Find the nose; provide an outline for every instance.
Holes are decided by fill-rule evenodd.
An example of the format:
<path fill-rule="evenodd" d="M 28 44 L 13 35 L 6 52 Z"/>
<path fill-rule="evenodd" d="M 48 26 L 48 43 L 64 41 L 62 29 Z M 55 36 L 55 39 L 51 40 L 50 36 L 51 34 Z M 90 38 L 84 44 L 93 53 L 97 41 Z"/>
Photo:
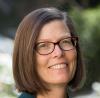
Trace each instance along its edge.
<path fill-rule="evenodd" d="M 53 57 L 61 57 L 63 54 L 63 50 L 58 46 L 60 45 L 55 45 L 55 48 L 53 52 L 52 53 Z"/>

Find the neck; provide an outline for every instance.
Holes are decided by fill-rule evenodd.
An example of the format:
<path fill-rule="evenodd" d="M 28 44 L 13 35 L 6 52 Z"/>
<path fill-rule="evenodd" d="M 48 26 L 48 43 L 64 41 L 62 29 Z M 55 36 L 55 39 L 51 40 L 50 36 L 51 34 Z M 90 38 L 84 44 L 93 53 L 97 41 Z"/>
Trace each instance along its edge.
<path fill-rule="evenodd" d="M 48 93 L 41 94 L 37 94 L 37 98 L 68 98 L 67 95 L 67 93 L 65 87 L 54 87 L 56 88 L 52 88 Z"/>

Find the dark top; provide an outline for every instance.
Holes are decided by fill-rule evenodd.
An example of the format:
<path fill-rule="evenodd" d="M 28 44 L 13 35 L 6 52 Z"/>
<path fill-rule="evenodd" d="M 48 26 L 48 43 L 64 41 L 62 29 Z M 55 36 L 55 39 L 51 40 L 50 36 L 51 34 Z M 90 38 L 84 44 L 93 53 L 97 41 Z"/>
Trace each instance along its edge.
<path fill-rule="evenodd" d="M 21 93 L 21 95 L 17 98 L 35 98 L 35 96 L 31 94 L 25 92 Z M 70 98 L 69 96 L 68 98 Z"/>
<path fill-rule="evenodd" d="M 21 95 L 17 98 L 35 98 L 35 96 L 31 94 L 25 92 L 21 93 Z"/>

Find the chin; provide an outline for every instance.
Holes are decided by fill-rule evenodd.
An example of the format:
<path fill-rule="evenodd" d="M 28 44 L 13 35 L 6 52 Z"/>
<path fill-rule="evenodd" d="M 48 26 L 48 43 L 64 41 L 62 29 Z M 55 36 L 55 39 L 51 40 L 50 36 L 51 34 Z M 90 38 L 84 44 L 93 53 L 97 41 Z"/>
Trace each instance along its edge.
<path fill-rule="evenodd" d="M 53 80 L 50 82 L 49 80 L 48 83 L 53 84 L 64 84 L 64 85 L 68 84 L 69 80 L 67 79 L 57 79 Z"/>

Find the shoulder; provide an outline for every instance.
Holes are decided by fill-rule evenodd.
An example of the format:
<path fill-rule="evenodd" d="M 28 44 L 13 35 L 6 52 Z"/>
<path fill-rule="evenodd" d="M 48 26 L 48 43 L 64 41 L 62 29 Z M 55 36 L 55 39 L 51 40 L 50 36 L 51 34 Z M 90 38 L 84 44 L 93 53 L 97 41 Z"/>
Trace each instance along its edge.
<path fill-rule="evenodd" d="M 17 97 L 20 98 L 35 98 L 35 96 L 29 93 L 23 92 Z"/>

